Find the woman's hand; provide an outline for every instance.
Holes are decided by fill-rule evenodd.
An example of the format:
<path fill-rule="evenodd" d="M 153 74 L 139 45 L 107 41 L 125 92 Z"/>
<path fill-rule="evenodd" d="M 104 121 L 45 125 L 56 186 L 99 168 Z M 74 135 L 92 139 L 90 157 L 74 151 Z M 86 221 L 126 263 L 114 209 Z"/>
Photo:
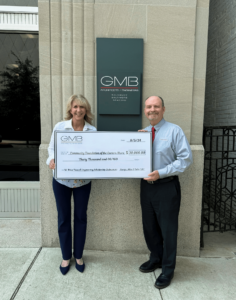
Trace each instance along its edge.
<path fill-rule="evenodd" d="M 54 159 L 52 159 L 49 164 L 49 168 L 51 169 L 55 169 L 55 163 Z"/>
<path fill-rule="evenodd" d="M 147 132 L 147 130 L 138 130 L 138 132 Z"/>

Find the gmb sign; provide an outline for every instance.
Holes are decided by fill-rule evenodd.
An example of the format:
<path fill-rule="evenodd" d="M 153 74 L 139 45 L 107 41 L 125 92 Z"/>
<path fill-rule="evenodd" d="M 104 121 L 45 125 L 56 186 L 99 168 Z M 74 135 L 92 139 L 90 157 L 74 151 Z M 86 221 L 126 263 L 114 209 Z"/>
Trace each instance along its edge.
<path fill-rule="evenodd" d="M 98 106 L 99 114 L 122 114 L 124 115 L 129 114 L 140 115 L 141 97 L 141 73 L 129 71 L 124 72 L 118 71 L 120 72 L 103 71 L 105 72 L 98 72 L 97 84 L 98 96 Z"/>

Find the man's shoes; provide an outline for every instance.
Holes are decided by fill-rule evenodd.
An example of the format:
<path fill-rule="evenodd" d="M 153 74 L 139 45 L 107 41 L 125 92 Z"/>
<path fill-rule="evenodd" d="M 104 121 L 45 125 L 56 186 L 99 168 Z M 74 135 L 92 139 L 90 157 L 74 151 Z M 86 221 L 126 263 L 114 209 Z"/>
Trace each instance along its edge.
<path fill-rule="evenodd" d="M 171 281 L 174 276 L 174 274 L 173 274 L 169 277 L 168 277 L 165 275 L 161 273 L 159 277 L 157 279 L 154 286 L 159 289 L 161 289 L 165 288 L 170 285 Z"/>
<path fill-rule="evenodd" d="M 150 261 L 148 261 L 144 263 L 140 266 L 139 271 L 140 271 L 144 273 L 152 272 L 158 268 L 162 268 L 162 267 L 161 263 L 154 263 L 149 260 Z"/>

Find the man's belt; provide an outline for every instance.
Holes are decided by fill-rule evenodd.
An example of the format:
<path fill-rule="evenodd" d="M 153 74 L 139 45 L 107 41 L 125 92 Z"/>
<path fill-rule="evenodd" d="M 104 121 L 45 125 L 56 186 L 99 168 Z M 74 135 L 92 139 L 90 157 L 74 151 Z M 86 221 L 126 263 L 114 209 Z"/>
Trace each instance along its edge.
<path fill-rule="evenodd" d="M 147 181 L 147 183 L 152 184 L 163 183 L 171 181 L 175 179 L 176 178 L 178 178 L 178 176 L 169 176 L 171 177 L 162 178 L 164 179 L 159 179 L 155 181 Z"/>

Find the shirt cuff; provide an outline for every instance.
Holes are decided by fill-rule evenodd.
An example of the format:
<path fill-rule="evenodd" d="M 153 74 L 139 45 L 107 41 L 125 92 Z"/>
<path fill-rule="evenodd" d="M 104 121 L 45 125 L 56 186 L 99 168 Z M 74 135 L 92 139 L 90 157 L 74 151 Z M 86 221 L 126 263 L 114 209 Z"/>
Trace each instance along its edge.
<path fill-rule="evenodd" d="M 166 168 L 165 168 L 158 170 L 158 171 L 160 178 L 161 179 L 167 177 L 166 170 Z"/>
<path fill-rule="evenodd" d="M 52 156 L 49 156 L 46 162 L 46 163 L 48 166 L 50 162 L 53 158 L 54 160 L 54 155 L 50 155 Z"/>

